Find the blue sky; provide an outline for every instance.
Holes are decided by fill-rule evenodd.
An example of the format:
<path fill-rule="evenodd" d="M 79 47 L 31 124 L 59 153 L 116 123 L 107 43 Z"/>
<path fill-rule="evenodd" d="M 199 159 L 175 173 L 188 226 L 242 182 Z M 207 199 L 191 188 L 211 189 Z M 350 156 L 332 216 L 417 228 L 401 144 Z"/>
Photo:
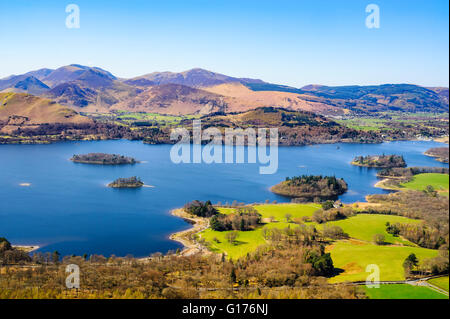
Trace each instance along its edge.
<path fill-rule="evenodd" d="M 398 0 L 382 1 L 372 0 L 258 1 L 233 0 L 97 1 L 72 0 L 66 1 L 0 0 L 0 77 L 45 67 L 53 68 L 74 63 L 101 67 L 120 77 L 132 77 L 155 71 L 180 71 L 199 67 L 233 76 L 257 78 L 270 82 L 300 87 L 307 84 L 341 85 L 395 83 L 412 83 L 427 86 L 449 86 L 449 8 L 447 0 Z M 380 29 L 369 29 L 365 27 L 366 7 L 370 2 L 380 6 Z M 72 2 L 80 7 L 80 29 L 67 29 L 65 25 L 66 16 L 65 7 Z"/>

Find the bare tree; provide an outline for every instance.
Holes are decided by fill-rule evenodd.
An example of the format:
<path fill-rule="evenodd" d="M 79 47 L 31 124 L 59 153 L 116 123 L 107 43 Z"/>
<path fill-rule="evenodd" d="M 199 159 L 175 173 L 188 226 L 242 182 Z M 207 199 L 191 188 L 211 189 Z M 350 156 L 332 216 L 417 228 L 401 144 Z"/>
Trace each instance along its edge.
<path fill-rule="evenodd" d="M 237 231 L 233 231 L 226 234 L 226 239 L 232 244 L 234 244 L 238 236 L 238 232 Z"/>

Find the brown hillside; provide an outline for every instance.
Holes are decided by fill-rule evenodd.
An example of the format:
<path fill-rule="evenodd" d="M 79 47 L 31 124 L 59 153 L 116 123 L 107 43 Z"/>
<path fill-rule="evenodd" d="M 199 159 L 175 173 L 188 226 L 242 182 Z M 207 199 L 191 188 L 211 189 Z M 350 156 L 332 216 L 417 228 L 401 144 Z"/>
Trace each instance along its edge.
<path fill-rule="evenodd" d="M 228 105 L 227 112 L 240 112 L 245 111 L 259 107 L 265 107 L 272 106 L 285 108 L 293 110 L 299 110 L 325 114 L 342 114 L 343 110 L 332 106 L 317 102 L 311 100 L 310 96 L 299 94 L 286 92 L 272 91 L 252 91 L 247 87 L 239 83 L 228 83 L 204 88 L 203 89 L 212 93 L 223 95 Z"/>
<path fill-rule="evenodd" d="M 18 127 L 51 123 L 90 123 L 93 121 L 88 118 L 80 115 L 72 109 L 62 106 L 50 100 L 23 93 L 0 93 L 0 121 L 5 125 L 1 131 L 8 132 L 17 129 Z"/>
<path fill-rule="evenodd" d="M 182 114 L 206 114 L 214 112 L 225 111 L 226 105 L 223 98 L 219 95 L 202 90 L 178 84 L 164 84 L 150 87 L 135 97 L 118 103 L 112 106 L 110 110 L 115 110 L 138 111 L 177 115 Z"/>

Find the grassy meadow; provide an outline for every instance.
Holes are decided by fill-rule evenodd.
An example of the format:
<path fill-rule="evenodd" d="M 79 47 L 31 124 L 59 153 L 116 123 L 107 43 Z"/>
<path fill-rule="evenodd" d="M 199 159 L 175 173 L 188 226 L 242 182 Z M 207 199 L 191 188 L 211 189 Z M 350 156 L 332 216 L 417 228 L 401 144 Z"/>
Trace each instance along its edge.
<path fill-rule="evenodd" d="M 437 191 L 441 193 L 448 193 L 449 189 L 449 175 L 446 174 L 430 173 L 421 174 L 415 175 L 411 181 L 406 183 L 400 184 L 403 188 L 415 190 L 425 190 L 426 186 L 430 185 Z"/>
<path fill-rule="evenodd" d="M 392 224 L 397 223 L 421 223 L 422 221 L 399 216 L 392 215 L 370 214 L 358 214 L 349 218 L 330 222 L 326 224 L 339 226 L 352 238 L 358 239 L 363 241 L 372 242 L 375 234 L 383 234 L 385 237 L 385 242 L 391 244 L 414 245 L 406 240 L 404 240 L 400 237 L 395 237 L 391 234 L 387 233 L 386 228 L 386 223 L 388 222 Z M 323 225 L 319 225 L 319 230 Z"/>
<path fill-rule="evenodd" d="M 364 290 L 367 296 L 371 299 L 448 299 L 448 297 L 427 287 L 423 286 L 415 286 L 407 284 L 394 284 L 390 285 L 382 285 L 378 288 L 370 288 L 364 287 Z"/>
<path fill-rule="evenodd" d="M 131 125 L 135 123 L 142 122 L 150 122 L 159 125 L 163 126 L 168 125 L 175 125 L 179 124 L 182 120 L 189 119 L 194 119 L 200 117 L 200 115 L 168 115 L 156 113 L 142 112 L 131 112 L 118 110 L 111 113 L 81 113 L 99 121 L 111 121 L 118 125 Z"/>
<path fill-rule="evenodd" d="M 386 223 L 421 223 L 422 221 L 394 215 L 364 214 L 358 214 L 349 218 L 330 222 L 327 224 L 340 226 L 351 238 L 347 240 L 339 240 L 334 242 L 326 248 L 331 254 L 335 266 L 342 272 L 328 280 L 333 283 L 340 282 L 365 280 L 368 274 L 364 271 L 369 264 L 378 264 L 381 271 L 381 280 L 404 280 L 404 270 L 402 265 L 405 258 L 411 253 L 415 253 L 420 260 L 437 256 L 437 251 L 418 247 L 414 244 L 400 237 L 396 237 L 386 232 Z M 255 250 L 259 246 L 266 243 L 263 234 L 263 227 L 283 229 L 287 227 L 296 228 L 296 224 L 286 222 L 285 214 L 290 214 L 292 219 L 312 215 L 320 206 L 316 204 L 269 204 L 254 206 L 265 220 L 274 220 L 252 231 L 237 231 L 238 236 L 235 243 L 230 243 L 226 238 L 227 231 L 221 232 L 208 229 L 200 233 L 200 237 L 206 241 L 210 249 L 217 253 L 225 253 L 227 257 L 235 260 Z M 384 234 L 386 245 L 379 246 L 372 243 L 374 234 Z M 234 208 L 219 208 L 220 213 L 229 214 L 233 212 Z M 311 222 L 307 224 L 314 224 L 319 230 L 324 224 L 317 224 Z"/>
<path fill-rule="evenodd" d="M 263 227 L 272 228 L 278 228 L 282 229 L 288 227 L 293 227 L 296 225 L 282 222 L 277 222 L 273 223 L 269 223 L 252 231 L 237 231 L 238 236 L 234 244 L 230 243 L 226 238 L 226 234 L 231 231 L 215 231 L 209 228 L 199 234 L 204 239 L 209 243 L 209 247 L 213 252 L 220 253 L 224 253 L 231 259 L 235 260 L 246 255 L 251 252 L 255 251 L 257 247 L 266 243 L 262 233 Z"/>
<path fill-rule="evenodd" d="M 191 119 L 199 117 L 194 115 L 185 115 L 181 116 L 173 115 L 166 115 L 157 113 L 137 112 L 116 111 L 117 117 L 118 120 L 134 122 L 135 121 L 155 121 L 155 122 L 169 125 L 178 124 L 181 120 L 186 119 Z"/>
<path fill-rule="evenodd" d="M 429 280 L 429 283 L 447 291 L 448 293 L 449 289 L 449 276 L 443 276 L 445 277 L 441 277 L 432 279 Z"/>
<path fill-rule="evenodd" d="M 292 219 L 299 218 L 306 216 L 312 216 L 315 211 L 321 208 L 321 206 L 317 204 L 268 204 L 266 205 L 255 205 L 254 207 L 262 216 L 262 218 L 274 218 L 274 220 L 279 222 L 286 221 L 286 214 L 290 214 Z"/>
<path fill-rule="evenodd" d="M 335 267 L 341 269 L 341 273 L 328 280 L 333 283 L 349 281 L 365 281 L 369 273 L 366 272 L 366 267 L 371 264 L 377 264 L 380 270 L 380 281 L 397 281 L 405 279 L 404 270 L 402 265 L 405 259 L 409 254 L 414 253 L 420 261 L 427 258 L 437 257 L 438 251 L 419 247 L 384 245 L 380 246 L 363 242 L 352 240 L 344 241 L 336 241 L 326 249 L 330 252 Z"/>
<path fill-rule="evenodd" d="M 387 131 L 396 129 L 407 126 L 425 127 L 429 127 L 432 120 L 439 122 L 439 121 L 448 119 L 448 113 L 439 114 L 433 113 L 427 113 L 419 112 L 415 113 L 381 112 L 386 117 L 360 116 L 337 120 L 338 123 L 347 127 L 359 130 L 368 131 L 381 131 L 379 130 Z"/>
<path fill-rule="evenodd" d="M 263 219 L 269 219 L 273 218 L 273 222 L 270 222 L 252 231 L 237 231 L 238 236 L 236 242 L 232 244 L 226 240 L 226 234 L 230 231 L 215 231 L 211 229 L 207 229 L 200 233 L 200 237 L 204 239 L 208 243 L 211 250 L 218 253 L 225 253 L 229 258 L 236 259 L 244 256 L 248 253 L 254 251 L 257 247 L 266 243 L 265 239 L 263 238 L 262 231 L 264 227 L 271 228 L 276 228 L 283 229 L 287 227 L 296 227 L 296 224 L 286 222 L 285 214 L 290 214 L 292 219 L 296 218 L 300 218 L 304 216 L 312 216 L 314 212 L 320 208 L 320 205 L 314 204 L 269 204 L 265 205 L 255 205 L 254 208 L 261 214 Z M 235 208 L 226 208 L 220 207 L 219 212 L 223 214 L 229 214 L 234 212 Z"/>

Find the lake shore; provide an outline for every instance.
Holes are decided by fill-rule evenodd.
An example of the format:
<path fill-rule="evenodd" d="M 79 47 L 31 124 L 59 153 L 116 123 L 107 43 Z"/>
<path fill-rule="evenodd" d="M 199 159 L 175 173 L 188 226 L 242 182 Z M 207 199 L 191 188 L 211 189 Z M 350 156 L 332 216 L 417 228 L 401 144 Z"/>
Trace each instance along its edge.
<path fill-rule="evenodd" d="M 112 254 L 123 256 L 130 254 L 141 257 L 146 257 L 156 252 L 174 251 L 186 247 L 185 242 L 177 243 L 172 234 L 192 227 L 169 215 L 172 209 L 179 208 L 200 194 L 214 203 L 223 202 L 224 193 L 230 203 L 236 198 L 247 203 L 260 203 L 266 201 L 289 202 L 287 198 L 279 197 L 268 191 L 269 187 L 287 176 L 312 171 L 332 175 L 335 171 L 349 182 L 350 191 L 340 197 L 343 204 L 364 201 L 364 195 L 385 192 L 373 186 L 377 181 L 374 170 L 361 171 L 348 164 L 355 154 L 361 153 L 360 147 L 364 147 L 367 154 L 390 153 L 398 148 L 409 158 L 411 166 L 443 166 L 438 162 L 422 153 L 430 148 L 442 146 L 433 142 L 410 143 L 406 142 L 397 142 L 378 145 L 341 145 L 338 151 L 335 145 L 323 145 L 315 147 L 287 147 L 280 150 L 279 157 L 285 171 L 278 172 L 275 177 L 261 176 L 254 171 L 255 167 L 236 167 L 232 165 L 210 165 L 206 168 L 214 174 L 210 177 L 194 175 L 195 166 L 172 165 L 169 156 L 171 147 L 166 145 L 144 146 L 138 141 L 121 141 L 82 142 L 78 143 L 68 142 L 33 147 L 11 146 L 2 147 L 3 156 L 1 163 L 11 171 L 20 172 L 18 177 L 2 171 L 2 199 L 8 214 L 8 224 L 2 224 L 2 232 L 17 241 L 12 244 L 33 245 L 53 238 L 58 239 L 69 235 L 64 226 L 69 214 L 74 216 L 74 222 L 80 225 L 69 234 L 73 237 L 66 242 L 59 242 L 53 250 L 58 250 L 62 256 L 92 252 L 108 256 Z M 122 167 L 75 165 L 67 159 L 74 153 L 88 153 L 95 150 L 113 153 L 119 150 L 140 159 L 147 160 L 153 164 Z M 117 177 L 139 175 L 147 185 L 156 185 L 154 189 L 143 187 L 140 191 L 107 189 L 105 184 Z M 79 201 L 79 195 L 89 200 L 81 201 L 79 207 L 68 209 L 67 214 L 59 208 Z M 125 229 L 127 243 L 115 235 L 117 229 Z M 55 179 L 44 172 L 50 166 L 61 178 Z M 98 227 L 98 221 L 106 216 L 109 227 Z M 209 229 L 198 234 L 210 243 L 212 238 L 206 238 L 210 233 Z M 242 178 L 234 179 L 234 168 L 241 170 Z M 47 223 L 56 227 L 35 229 L 41 223 Z M 181 203 L 174 205 L 171 200 L 174 192 Z M 329 156 L 336 153 L 339 159 L 330 164 Z M 180 183 L 170 178 L 171 174 L 186 182 Z M 111 238 L 109 247 L 99 238 Z M 205 193 L 205 183 L 210 183 L 214 186 Z M 65 184 L 71 186 L 71 192 L 62 191 Z M 142 207 L 147 213 L 130 213 Z M 18 183 L 31 183 L 31 187 L 20 187 Z M 98 203 L 94 211 L 88 204 Z M 56 191 L 65 196 L 53 196 Z M 49 251 L 41 246 L 38 251 Z M 87 239 L 78 242 L 78 237 Z M 305 166 L 300 172 L 298 166 Z M 28 200 L 22 201 L 25 194 Z M 21 225 L 12 227 L 8 225 Z"/>
<path fill-rule="evenodd" d="M 41 246 L 33 245 L 13 245 L 11 246 L 17 249 L 22 250 L 28 253 L 30 253 L 39 249 L 40 247 Z"/>
<path fill-rule="evenodd" d="M 209 227 L 209 220 L 206 218 L 196 217 L 190 214 L 186 213 L 183 208 L 179 208 L 171 210 L 170 214 L 174 216 L 179 217 L 183 219 L 192 225 L 192 228 L 182 231 L 174 233 L 169 236 L 170 239 L 181 243 L 184 247 L 180 254 L 180 255 L 185 256 L 189 256 L 198 253 L 209 253 L 209 251 L 204 247 L 191 238 L 195 235 L 201 232 Z"/>
<path fill-rule="evenodd" d="M 441 162 L 442 163 L 448 163 L 448 153 L 446 158 L 440 155 L 429 152 L 429 150 L 422 153 L 425 155 L 433 158 L 437 161 Z"/>
<path fill-rule="evenodd" d="M 391 190 L 396 191 L 400 189 L 398 188 L 390 187 L 385 184 L 392 178 L 385 178 L 381 180 L 374 184 L 374 188 L 375 187 L 387 190 Z"/>

